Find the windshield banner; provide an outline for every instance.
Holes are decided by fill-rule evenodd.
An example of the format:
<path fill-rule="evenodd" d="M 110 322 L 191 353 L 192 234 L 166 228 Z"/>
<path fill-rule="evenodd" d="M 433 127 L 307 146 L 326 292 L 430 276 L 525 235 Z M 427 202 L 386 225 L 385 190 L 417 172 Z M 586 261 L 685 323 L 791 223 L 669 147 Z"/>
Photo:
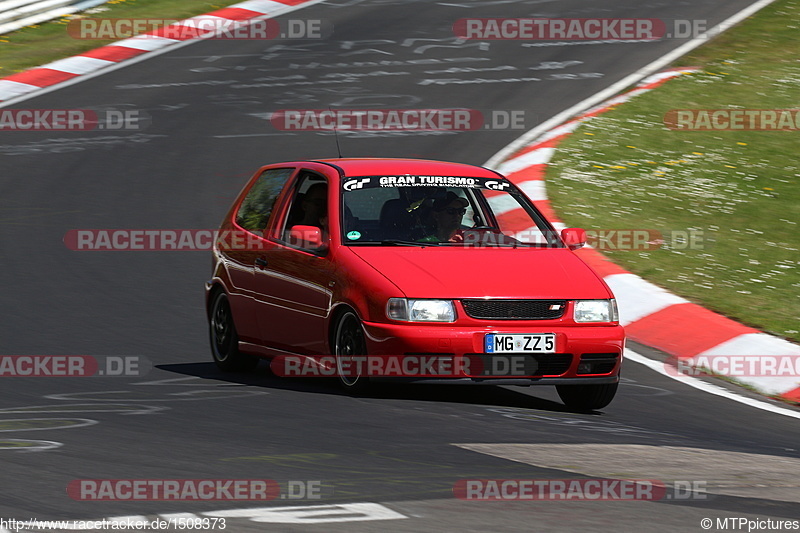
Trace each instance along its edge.
<path fill-rule="evenodd" d="M 346 191 L 350 191 L 368 188 L 407 187 L 457 187 L 503 191 L 511 187 L 510 183 L 500 177 L 494 178 L 443 176 L 400 175 L 402 176 L 374 176 L 349 178 L 342 181 L 342 188 Z"/>

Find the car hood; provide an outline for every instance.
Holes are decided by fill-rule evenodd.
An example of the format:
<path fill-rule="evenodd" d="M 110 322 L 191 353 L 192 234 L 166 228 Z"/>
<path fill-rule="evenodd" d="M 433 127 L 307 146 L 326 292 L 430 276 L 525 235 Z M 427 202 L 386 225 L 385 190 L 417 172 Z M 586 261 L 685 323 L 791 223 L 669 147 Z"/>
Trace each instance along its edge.
<path fill-rule="evenodd" d="M 579 299 L 603 299 L 611 297 L 610 291 L 602 280 L 573 252 L 565 248 L 539 248 L 475 247 L 465 248 L 448 246 L 412 247 L 353 247 L 351 251 L 392 282 L 410 298 L 484 298 Z"/>

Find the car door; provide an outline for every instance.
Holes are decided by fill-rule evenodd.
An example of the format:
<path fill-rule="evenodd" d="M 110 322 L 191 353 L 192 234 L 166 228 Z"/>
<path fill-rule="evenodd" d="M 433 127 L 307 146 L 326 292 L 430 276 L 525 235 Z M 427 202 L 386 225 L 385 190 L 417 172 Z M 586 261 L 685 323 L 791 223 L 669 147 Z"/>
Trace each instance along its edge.
<path fill-rule="evenodd" d="M 327 178 L 323 174 L 304 169 L 300 169 L 292 191 L 271 236 L 275 245 L 262 251 L 254 272 L 256 313 L 260 334 L 265 345 L 271 348 L 292 353 L 321 354 L 326 350 L 325 333 L 325 321 L 331 307 L 334 269 L 330 258 L 326 224 L 328 220 L 320 220 L 330 212 L 330 195 L 325 192 L 324 209 L 319 211 L 319 197 L 313 198 L 322 188 L 330 189 Z M 317 225 L 322 231 L 326 244 L 315 249 L 302 242 L 290 242 L 289 231 L 296 224 Z"/>
<path fill-rule="evenodd" d="M 226 266 L 231 284 L 229 288 L 230 303 L 240 341 L 260 344 L 261 340 L 254 304 L 254 271 L 264 249 L 274 245 L 263 238 L 263 232 L 267 227 L 274 211 L 278 198 L 291 177 L 296 172 L 296 167 L 282 167 L 263 170 L 253 181 L 236 210 L 232 222 L 225 225 L 219 238 L 225 245 Z"/>

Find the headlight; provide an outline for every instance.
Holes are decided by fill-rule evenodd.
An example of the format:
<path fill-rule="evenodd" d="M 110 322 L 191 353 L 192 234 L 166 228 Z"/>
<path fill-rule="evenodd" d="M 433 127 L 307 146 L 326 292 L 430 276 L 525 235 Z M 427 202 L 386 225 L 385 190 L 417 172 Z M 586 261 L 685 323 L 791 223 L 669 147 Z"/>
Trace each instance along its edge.
<path fill-rule="evenodd" d="M 448 300 L 407 299 L 403 298 L 390 298 L 387 304 L 387 315 L 390 319 L 415 322 L 455 322 L 455 309 L 452 301 Z"/>
<path fill-rule="evenodd" d="M 617 306 L 614 298 L 609 300 L 579 300 L 575 301 L 574 310 L 574 320 L 577 322 L 615 322 L 619 320 Z"/>

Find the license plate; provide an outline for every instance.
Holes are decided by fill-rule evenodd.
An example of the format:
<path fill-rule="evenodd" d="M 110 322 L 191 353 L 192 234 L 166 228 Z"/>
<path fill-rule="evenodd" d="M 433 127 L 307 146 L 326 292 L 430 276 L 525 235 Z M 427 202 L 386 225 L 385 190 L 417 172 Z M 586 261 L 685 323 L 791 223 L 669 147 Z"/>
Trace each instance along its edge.
<path fill-rule="evenodd" d="M 545 333 L 541 334 L 485 334 L 485 353 L 555 353 L 555 334 L 551 333 Z"/>

